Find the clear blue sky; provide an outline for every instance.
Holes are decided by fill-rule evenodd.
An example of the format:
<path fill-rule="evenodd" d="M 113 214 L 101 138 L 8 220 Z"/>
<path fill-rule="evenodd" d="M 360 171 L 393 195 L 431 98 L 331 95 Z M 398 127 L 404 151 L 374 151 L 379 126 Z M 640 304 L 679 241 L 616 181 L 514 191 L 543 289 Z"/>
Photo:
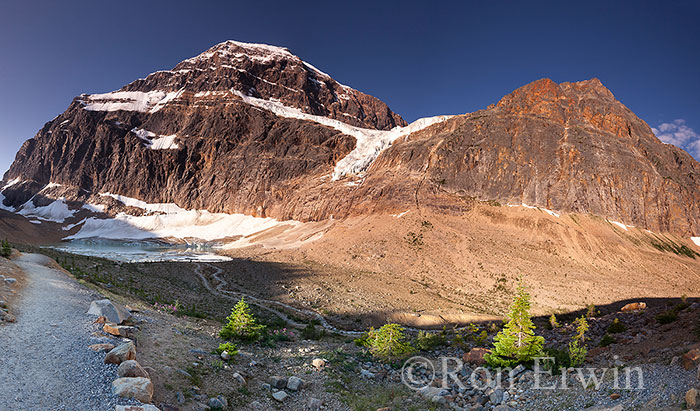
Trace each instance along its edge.
<path fill-rule="evenodd" d="M 700 158 L 700 142 L 696 130 L 700 130 L 700 2 L 631 2 L 613 1 L 557 2 L 455 1 L 432 5 L 427 2 L 341 2 L 196 1 L 24 1 L 3 0 L 0 6 L 0 141 L 0 171 L 6 170 L 22 142 L 32 137 L 45 122 L 64 111 L 76 94 L 111 91 L 159 69 L 166 69 L 226 39 L 287 46 L 290 50 L 343 83 L 380 98 L 408 121 L 424 116 L 470 112 L 485 107 L 516 88 L 544 76 L 559 82 L 598 77 L 623 102 L 670 141 L 682 146 Z"/>

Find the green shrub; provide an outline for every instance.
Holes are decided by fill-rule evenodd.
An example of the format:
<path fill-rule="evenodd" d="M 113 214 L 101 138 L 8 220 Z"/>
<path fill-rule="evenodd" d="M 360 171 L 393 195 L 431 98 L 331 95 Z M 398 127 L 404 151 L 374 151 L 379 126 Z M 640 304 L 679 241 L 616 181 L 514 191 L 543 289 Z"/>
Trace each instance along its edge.
<path fill-rule="evenodd" d="M 655 319 L 661 324 L 668 324 L 673 322 L 677 320 L 678 316 L 678 312 L 674 309 L 671 309 L 666 311 L 655 316 Z"/>
<path fill-rule="evenodd" d="M 472 323 L 471 322 L 468 326 L 469 333 L 472 340 L 477 346 L 481 346 L 485 343 L 488 338 L 488 333 L 486 330 L 482 330 L 477 326 Z"/>
<path fill-rule="evenodd" d="M 585 340 L 585 334 L 588 330 L 589 327 L 585 317 L 583 316 L 574 321 L 577 324 L 576 333 L 569 344 L 569 354 L 570 364 L 573 368 L 583 364 L 587 353 L 587 346 L 584 344 Z"/>
<path fill-rule="evenodd" d="M 235 344 L 228 342 L 224 343 L 221 343 L 215 351 L 218 355 L 221 355 L 224 351 L 228 352 L 229 355 L 233 356 L 237 354 L 238 352 L 237 346 Z"/>
<path fill-rule="evenodd" d="M 423 331 L 419 331 L 414 344 L 417 348 L 423 351 L 429 351 L 437 347 L 446 345 L 447 341 L 446 336 L 442 333 L 431 333 Z"/>
<path fill-rule="evenodd" d="M 561 350 L 553 348 L 545 348 L 543 351 L 542 357 L 548 357 L 548 359 L 542 362 L 544 369 L 556 371 L 562 368 L 566 368 L 570 367 L 570 360 L 568 351 Z"/>
<path fill-rule="evenodd" d="M 2 240 L 0 247 L 0 256 L 7 258 L 9 258 L 11 254 L 11 247 L 10 243 L 6 240 Z"/>
<path fill-rule="evenodd" d="M 494 345 L 491 353 L 485 355 L 486 362 L 493 367 L 511 367 L 521 363 L 528 362 L 542 353 L 542 349 L 544 342 L 544 337 L 534 335 L 535 326 L 532 321 L 529 314 L 530 304 L 530 297 L 521 284 L 519 285 L 508 316 L 509 320 L 504 329 L 499 332 L 494 340 Z"/>
<path fill-rule="evenodd" d="M 601 339 L 600 343 L 599 341 L 599 346 L 601 347 L 605 347 L 612 344 L 616 343 L 616 342 L 615 338 L 606 333 Z"/>
<path fill-rule="evenodd" d="M 389 323 L 376 330 L 372 327 L 365 337 L 361 339 L 361 344 L 368 348 L 370 353 L 375 357 L 385 360 L 392 360 L 404 358 L 414 352 L 413 347 L 408 343 L 403 327 L 394 323 Z"/>
<path fill-rule="evenodd" d="M 623 332 L 627 330 L 627 328 L 624 324 L 624 323 L 620 322 L 618 318 L 615 318 L 608 328 L 607 331 L 608 333 L 613 334 L 619 333 Z"/>
<path fill-rule="evenodd" d="M 220 337 L 226 340 L 257 341 L 261 336 L 261 334 L 265 327 L 259 324 L 251 312 L 247 303 L 242 298 L 235 306 L 232 311 L 231 315 L 226 318 L 227 322 L 219 333 Z"/>

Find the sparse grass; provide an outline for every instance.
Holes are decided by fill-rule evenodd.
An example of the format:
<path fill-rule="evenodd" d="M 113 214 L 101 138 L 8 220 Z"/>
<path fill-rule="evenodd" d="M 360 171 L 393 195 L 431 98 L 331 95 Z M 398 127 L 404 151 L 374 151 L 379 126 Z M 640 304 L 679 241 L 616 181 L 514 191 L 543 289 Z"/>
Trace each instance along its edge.
<path fill-rule="evenodd" d="M 685 256 L 695 259 L 700 254 L 696 252 L 690 248 L 686 246 L 675 242 L 664 236 L 653 235 L 655 236 L 649 240 L 652 246 L 660 251 L 666 252 L 670 252 L 674 253 L 678 255 Z"/>

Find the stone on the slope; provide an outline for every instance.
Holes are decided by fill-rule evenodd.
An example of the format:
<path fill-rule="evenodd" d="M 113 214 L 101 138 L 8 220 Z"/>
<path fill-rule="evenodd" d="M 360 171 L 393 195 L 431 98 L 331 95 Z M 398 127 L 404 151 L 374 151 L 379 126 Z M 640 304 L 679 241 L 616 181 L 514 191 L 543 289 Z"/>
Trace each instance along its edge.
<path fill-rule="evenodd" d="M 304 382 L 301 378 L 294 376 L 293 376 L 288 379 L 286 386 L 289 389 L 293 391 L 297 391 L 304 387 Z"/>
<path fill-rule="evenodd" d="M 236 372 L 233 375 L 233 379 L 234 379 L 243 385 L 247 384 L 245 379 L 240 373 Z"/>
<path fill-rule="evenodd" d="M 647 305 L 643 302 L 634 302 L 636 303 L 631 303 L 624 305 L 621 309 L 622 312 L 635 311 L 646 309 Z"/>
<path fill-rule="evenodd" d="M 223 351 L 220 356 L 222 359 L 223 360 L 227 361 L 231 359 L 231 355 L 227 352 L 229 351 Z"/>
<path fill-rule="evenodd" d="M 7 304 L 4 300 L 0 300 L 0 308 L 7 308 Z"/>
<path fill-rule="evenodd" d="M 312 366 L 316 368 L 318 370 L 320 370 L 325 367 L 326 363 L 327 362 L 323 359 L 319 358 L 316 358 L 312 360 Z"/>
<path fill-rule="evenodd" d="M 88 347 L 89 348 L 94 351 L 97 352 L 107 351 L 108 352 L 115 348 L 115 344 L 105 343 L 101 343 L 99 344 L 93 344 Z"/>
<path fill-rule="evenodd" d="M 616 400 L 620 398 L 621 396 L 621 395 L 617 393 L 614 393 L 610 395 L 610 399 L 612 400 Z"/>
<path fill-rule="evenodd" d="M 117 325 L 113 323 L 105 323 L 103 327 L 103 332 L 116 336 L 133 339 L 136 333 L 136 328 L 131 326 Z"/>
<path fill-rule="evenodd" d="M 270 385 L 274 388 L 282 389 L 286 387 L 287 383 L 287 379 L 283 377 L 279 376 L 273 376 L 269 377 Z"/>
<path fill-rule="evenodd" d="M 309 401 L 308 406 L 307 408 L 312 411 L 314 411 L 318 410 L 322 407 L 323 403 L 320 399 L 315 398 L 311 398 Z"/>
<path fill-rule="evenodd" d="M 117 405 L 115 409 L 115 411 L 160 411 L 160 409 L 153 405 L 149 404 L 146 404 L 142 405 Z"/>
<path fill-rule="evenodd" d="M 496 405 L 500 404 L 503 400 L 504 394 L 503 390 L 499 388 L 497 388 L 490 394 L 489 398 L 492 404 Z"/>
<path fill-rule="evenodd" d="M 469 352 L 464 354 L 462 358 L 463 362 L 472 364 L 477 365 L 482 365 L 486 363 L 484 357 L 487 353 L 491 353 L 489 349 L 476 347 L 477 348 L 472 348 Z"/>
<path fill-rule="evenodd" d="M 5 322 L 12 323 L 16 322 L 16 320 L 15 316 L 9 313 L 4 313 L 4 314 L 2 318 Z"/>
<path fill-rule="evenodd" d="M 215 410 L 222 410 L 225 406 L 223 402 L 218 398 L 210 398 L 207 403 L 210 409 Z"/>
<path fill-rule="evenodd" d="M 12 285 L 16 283 L 18 281 L 14 278 L 5 278 L 4 280 L 6 284 Z"/>
<path fill-rule="evenodd" d="M 692 388 L 686 392 L 685 397 L 686 404 L 688 408 L 694 408 L 697 404 L 697 399 L 698 393 L 697 389 L 693 388 Z"/>
<path fill-rule="evenodd" d="M 682 359 L 683 363 L 683 367 L 687 370 L 690 370 L 700 365 L 700 347 L 695 349 L 691 350 L 684 354 Z"/>
<path fill-rule="evenodd" d="M 137 361 L 133 360 L 127 360 L 118 365 L 117 374 L 120 377 L 137 377 L 150 378 L 149 374 L 146 371 Z"/>
<path fill-rule="evenodd" d="M 258 401 L 254 401 L 250 403 L 249 406 L 252 409 L 262 409 L 264 408 L 263 404 Z"/>
<path fill-rule="evenodd" d="M 136 352 L 133 342 L 129 342 L 116 347 L 108 352 L 104 360 L 105 363 L 117 364 L 118 365 L 125 361 L 135 359 Z"/>
<path fill-rule="evenodd" d="M 272 397 L 277 401 L 281 402 L 285 401 L 288 397 L 288 394 L 284 391 L 277 391 L 272 394 Z"/>
<path fill-rule="evenodd" d="M 118 395 L 125 398 L 133 398 L 145 403 L 150 403 L 153 395 L 153 385 L 150 379 L 139 377 L 126 377 L 116 379 L 112 384 L 112 392 L 114 395 Z"/>
<path fill-rule="evenodd" d="M 116 324 L 120 324 L 129 319 L 131 315 L 125 308 L 113 303 L 108 299 L 91 301 L 90 307 L 87 313 L 99 316 L 104 316 L 109 321 Z"/>

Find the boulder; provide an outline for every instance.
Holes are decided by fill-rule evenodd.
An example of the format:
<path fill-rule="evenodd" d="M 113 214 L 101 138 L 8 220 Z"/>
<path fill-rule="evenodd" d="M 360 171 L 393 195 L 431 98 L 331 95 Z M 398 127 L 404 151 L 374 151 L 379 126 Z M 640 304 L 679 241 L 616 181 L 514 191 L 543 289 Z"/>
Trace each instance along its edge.
<path fill-rule="evenodd" d="M 208 405 L 211 410 L 223 410 L 224 406 L 225 406 L 223 402 L 218 398 L 210 398 L 208 401 Z"/>
<path fill-rule="evenodd" d="M 118 365 L 125 361 L 135 359 L 136 350 L 133 342 L 128 342 L 117 347 L 108 352 L 104 360 L 105 363 L 117 364 Z"/>
<path fill-rule="evenodd" d="M 120 377 L 137 377 L 150 378 L 149 374 L 146 371 L 137 361 L 133 360 L 127 360 L 118 365 L 117 374 Z"/>
<path fill-rule="evenodd" d="M 112 384 L 112 394 L 127 398 L 133 398 L 145 403 L 150 403 L 153 395 L 153 385 L 150 379 L 141 377 L 126 377 L 116 379 Z"/>
<path fill-rule="evenodd" d="M 693 408 L 697 405 L 697 399 L 698 393 L 697 389 L 693 388 L 690 388 L 685 395 L 685 399 L 687 407 L 692 409 Z"/>
<path fill-rule="evenodd" d="M 690 370 L 696 367 L 700 366 L 700 348 L 696 348 L 687 352 L 687 353 L 683 355 L 682 362 L 683 366 L 686 370 Z"/>
<path fill-rule="evenodd" d="M 246 384 L 246 380 L 245 379 L 240 373 L 236 372 L 233 375 L 233 379 L 234 379 L 240 383 L 240 384 L 244 385 Z"/>
<path fill-rule="evenodd" d="M 286 385 L 289 390 L 293 391 L 297 391 L 303 388 L 305 383 L 301 378 L 294 376 L 288 378 L 288 380 Z"/>
<path fill-rule="evenodd" d="M 281 402 L 285 401 L 288 397 L 288 394 L 284 391 L 277 391 L 272 394 L 272 396 L 276 401 Z"/>
<path fill-rule="evenodd" d="M 90 307 L 87 313 L 99 316 L 104 316 L 109 321 L 116 324 L 120 324 L 129 319 L 131 315 L 125 308 L 113 303 L 108 299 L 91 301 Z"/>
<path fill-rule="evenodd" d="M 115 348 L 115 344 L 105 343 L 101 343 L 99 344 L 93 344 L 88 347 L 89 348 L 94 351 L 97 352 L 105 351 L 108 352 Z"/>
<path fill-rule="evenodd" d="M 316 368 L 318 370 L 320 370 L 325 367 L 326 363 L 327 362 L 323 359 L 319 358 L 316 358 L 312 360 L 312 366 Z"/>
<path fill-rule="evenodd" d="M 469 352 L 464 354 L 462 358 L 463 362 L 478 365 L 482 365 L 486 363 L 484 357 L 486 354 L 491 352 L 489 349 L 476 347 L 478 348 L 472 348 Z"/>
<path fill-rule="evenodd" d="M 637 311 L 641 310 L 646 309 L 647 305 L 643 302 L 634 302 L 636 303 L 631 303 L 624 305 L 621 309 L 622 312 Z"/>
<path fill-rule="evenodd" d="M 287 379 L 283 377 L 279 376 L 270 376 L 269 380 L 271 387 L 281 389 L 285 388 L 287 384 Z"/>
<path fill-rule="evenodd" d="M 4 279 L 5 283 L 6 283 L 10 285 L 16 284 L 17 280 L 14 278 L 6 278 Z"/>
<path fill-rule="evenodd" d="M 131 326 L 116 325 L 112 323 L 105 323 L 102 330 L 106 333 L 116 336 L 132 339 L 135 337 L 136 332 L 136 328 Z"/>

